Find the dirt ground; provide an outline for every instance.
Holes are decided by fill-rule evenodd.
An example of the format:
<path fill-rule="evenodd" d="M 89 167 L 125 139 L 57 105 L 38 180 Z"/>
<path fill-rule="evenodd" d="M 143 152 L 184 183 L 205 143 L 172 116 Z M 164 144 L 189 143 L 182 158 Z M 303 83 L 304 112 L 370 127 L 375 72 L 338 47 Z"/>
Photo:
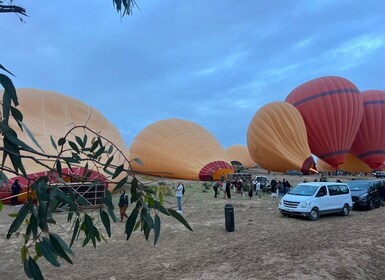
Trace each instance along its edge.
<path fill-rule="evenodd" d="M 349 217 L 334 215 L 326 216 L 315 222 L 300 218 L 284 218 L 277 209 L 277 202 L 272 200 L 267 194 L 261 199 L 236 196 L 229 200 L 223 199 L 222 192 L 218 198 L 213 198 L 213 189 L 203 192 L 200 185 L 186 183 L 187 189 L 184 199 L 183 214 L 195 232 L 190 232 L 174 219 L 162 216 L 161 236 L 158 244 L 154 247 L 152 235 L 147 243 L 141 232 L 135 232 L 129 241 L 124 240 L 124 223 L 113 224 L 113 235 L 108 244 L 100 243 L 95 250 L 90 245 L 82 249 L 80 240 L 74 247 L 75 255 L 73 259 L 75 264 L 71 265 L 63 262 L 60 268 L 51 267 L 42 258 L 41 266 L 46 279 L 222 279 L 323 279 L 385 279 L 385 208 L 378 208 L 372 211 L 352 211 Z M 0 279 L 26 279 L 20 260 L 20 238 L 4 239 L 12 218 L 7 215 L 16 211 L 15 207 L 6 206 L 0 214 L 0 248 L 1 252 Z M 224 205 L 230 203 L 234 206 L 235 220 L 235 232 L 225 232 Z M 65 222 L 66 216 L 58 213 L 57 219 L 63 221 L 64 227 L 56 226 L 55 230 L 64 236 L 69 227 Z M 305 179 L 301 177 L 286 177 L 292 184 Z M 176 205 L 176 197 L 167 197 L 172 206 Z M 128 212 L 133 209 L 130 205 Z"/>

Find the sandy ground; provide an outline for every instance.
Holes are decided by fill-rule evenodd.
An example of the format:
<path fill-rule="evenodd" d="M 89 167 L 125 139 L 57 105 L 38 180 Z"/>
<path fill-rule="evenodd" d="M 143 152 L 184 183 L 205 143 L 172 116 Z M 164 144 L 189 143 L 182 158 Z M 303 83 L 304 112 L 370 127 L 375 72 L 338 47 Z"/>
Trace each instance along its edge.
<path fill-rule="evenodd" d="M 326 216 L 315 222 L 300 218 L 285 218 L 277 211 L 277 202 L 273 202 L 267 194 L 260 201 L 254 196 L 251 200 L 247 197 L 234 197 L 230 200 L 223 199 L 221 194 L 219 198 L 213 198 L 213 190 L 203 193 L 200 186 L 187 187 L 184 206 L 184 216 L 195 231 L 191 233 L 175 220 L 168 217 L 162 217 L 162 227 L 159 243 L 154 247 L 152 235 L 147 243 L 141 232 L 135 232 L 129 241 L 124 240 L 124 223 L 113 224 L 113 236 L 108 242 L 99 244 L 95 250 L 90 246 L 81 249 L 80 241 L 73 247 L 76 254 L 73 259 L 76 264 L 72 265 L 62 262 L 61 268 L 54 268 L 42 259 L 41 264 L 46 279 L 228 279 L 385 279 L 385 208 L 379 208 L 372 211 L 353 211 L 349 217 L 334 215 Z M 26 279 L 19 258 L 20 238 L 4 239 L 11 220 L 7 214 L 15 212 L 15 208 L 7 205 L 0 214 L 0 246 L 1 252 L 0 279 Z M 235 232 L 226 232 L 225 228 L 224 207 L 226 203 L 232 203 L 235 213 Z M 64 227 L 53 228 L 64 235 L 70 226 L 64 223 L 66 216 L 58 213 L 57 219 L 63 221 Z M 175 207 L 176 203 L 175 197 L 167 197 L 168 201 Z M 291 182 L 304 180 L 298 177 L 290 177 Z"/>

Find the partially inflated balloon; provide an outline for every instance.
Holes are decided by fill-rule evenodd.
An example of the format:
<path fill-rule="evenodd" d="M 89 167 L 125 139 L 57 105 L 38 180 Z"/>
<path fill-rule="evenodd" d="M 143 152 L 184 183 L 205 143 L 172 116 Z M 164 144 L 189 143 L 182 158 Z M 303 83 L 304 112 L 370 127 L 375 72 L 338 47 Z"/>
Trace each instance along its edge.
<path fill-rule="evenodd" d="M 243 167 L 250 168 L 255 167 L 255 163 L 250 156 L 249 152 L 247 147 L 242 145 L 233 145 L 226 149 L 226 154 L 228 159 L 232 164 L 233 162 L 240 163 Z"/>
<path fill-rule="evenodd" d="M 135 171 L 151 175 L 191 180 L 203 180 L 218 179 L 223 175 L 233 172 L 233 167 L 227 162 L 227 158 L 224 150 L 220 144 L 211 133 L 202 127 L 190 121 L 177 119 L 169 119 L 156 122 L 146 127 L 135 138 L 130 148 L 130 159 L 138 158 L 143 162 L 142 166 L 133 161 L 132 165 Z"/>
<path fill-rule="evenodd" d="M 384 167 L 385 155 L 385 91 L 379 90 L 370 90 L 362 92 L 364 112 L 362 121 L 351 150 L 357 157 L 363 161 L 373 169 L 378 170 Z"/>
<path fill-rule="evenodd" d="M 330 164 L 333 168 L 337 168 L 339 164 L 343 163 L 346 156 L 349 152 L 360 125 L 363 113 L 363 108 L 362 97 L 356 86 L 346 78 L 329 76 L 331 77 L 323 77 L 306 82 L 293 90 L 285 100 L 294 105 L 300 112 L 305 122 L 308 136 L 309 145 L 312 153 L 323 160 Z"/>
<path fill-rule="evenodd" d="M 247 142 L 250 155 L 254 161 L 258 163 L 262 168 L 273 171 L 285 172 L 288 170 L 300 170 L 307 175 L 312 167 L 314 167 L 314 163 L 307 140 L 307 135 L 304 122 L 300 114 L 296 108 L 290 104 L 285 102 L 273 102 L 266 105 L 256 112 L 249 126 L 247 134 Z"/>
<path fill-rule="evenodd" d="M 365 163 L 353 155 L 353 154 L 349 153 L 346 157 L 344 163 L 340 165 L 338 169 L 344 171 L 356 173 L 360 172 L 369 173 L 373 170 Z M 329 172 L 336 171 L 331 166 L 319 158 L 317 161 L 317 170 L 323 172 L 321 171 L 325 171 Z"/>

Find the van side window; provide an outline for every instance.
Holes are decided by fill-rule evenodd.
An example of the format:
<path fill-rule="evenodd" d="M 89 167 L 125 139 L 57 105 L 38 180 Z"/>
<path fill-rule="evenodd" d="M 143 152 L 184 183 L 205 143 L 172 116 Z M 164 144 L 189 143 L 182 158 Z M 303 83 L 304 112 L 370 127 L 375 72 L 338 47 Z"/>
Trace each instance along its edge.
<path fill-rule="evenodd" d="M 333 186 L 328 186 L 329 194 L 331 196 L 338 195 L 339 193 L 339 187 L 335 185 L 331 185 Z"/>
<path fill-rule="evenodd" d="M 322 186 L 319 190 L 317 194 L 317 197 L 325 196 L 327 194 L 326 187 L 324 186 Z"/>
<path fill-rule="evenodd" d="M 349 194 L 349 190 L 347 186 L 343 185 L 337 187 L 339 187 L 339 194 Z"/>

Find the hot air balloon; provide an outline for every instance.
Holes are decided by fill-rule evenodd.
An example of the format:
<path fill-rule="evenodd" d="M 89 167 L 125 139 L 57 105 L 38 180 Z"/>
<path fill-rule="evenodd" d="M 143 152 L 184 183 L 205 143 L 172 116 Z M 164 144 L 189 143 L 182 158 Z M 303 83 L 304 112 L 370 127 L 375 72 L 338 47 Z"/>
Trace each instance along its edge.
<path fill-rule="evenodd" d="M 226 149 L 226 154 L 228 159 L 232 164 L 241 165 L 244 167 L 248 168 L 252 168 L 256 165 L 255 163 L 250 156 L 249 152 L 247 147 L 242 145 L 233 145 Z"/>
<path fill-rule="evenodd" d="M 316 164 L 317 170 L 320 172 L 332 172 L 336 170 L 332 168 L 329 164 L 322 160 L 318 158 Z"/>
<path fill-rule="evenodd" d="M 362 92 L 364 112 L 361 124 L 351 149 L 352 153 L 367 164 L 374 170 L 379 170 L 384 167 L 385 155 L 385 91 L 379 90 L 368 90 Z"/>
<path fill-rule="evenodd" d="M 131 145 L 130 150 L 130 159 L 139 158 L 144 164 L 140 165 L 135 162 L 132 163 L 133 169 L 144 174 L 173 178 L 192 180 L 203 180 L 218 179 L 223 175 L 233 172 L 233 167 L 228 161 L 224 150 L 220 144 L 211 133 L 204 128 L 193 122 L 179 119 L 166 119 L 154 123 L 146 127 L 136 136 Z"/>
<path fill-rule="evenodd" d="M 253 160 L 263 168 L 268 170 L 284 172 L 288 170 L 299 170 L 306 174 L 315 166 L 307 140 L 306 128 L 303 120 L 300 114 L 296 108 L 287 102 L 273 102 L 264 106 L 256 112 L 248 128 L 247 137 L 247 142 L 249 153 Z"/>
<path fill-rule="evenodd" d="M 35 89 L 16 89 L 20 104 L 18 108 L 23 114 L 23 122 L 32 133 L 46 154 L 54 155 L 58 153 L 51 143 L 51 135 L 55 142 L 56 142 L 62 137 L 75 125 L 85 125 L 110 140 L 128 157 L 128 150 L 124 141 L 116 127 L 111 123 L 100 113 L 95 109 L 77 99 L 54 92 Z M 29 177 L 34 178 L 36 173 L 43 174 L 48 170 L 31 159 L 24 159 L 23 163 Z M 25 132 L 20 131 L 15 122 L 11 119 L 10 124 L 18 134 L 19 139 L 26 143 L 38 151 L 39 149 Z M 85 162 L 78 164 L 74 164 L 73 170 L 68 170 L 68 175 L 75 174 L 84 169 Z M 124 162 L 124 158 L 116 155 L 112 164 L 119 165 Z M 83 140 L 85 132 L 82 128 L 73 132 Z M 110 178 L 111 176 L 106 173 L 100 168 L 101 178 Z M 88 134 L 88 146 L 90 146 L 93 135 Z M 107 160 L 106 156 L 103 153 L 101 160 L 102 163 Z M 75 142 L 75 135 L 70 135 L 69 140 Z M 116 185 L 110 184 L 109 189 L 112 190 Z M 11 178 L 12 174 L 6 174 Z M 70 147 L 65 143 L 65 147 Z M 39 159 L 39 155 L 34 157 Z M 22 188 L 27 187 L 22 185 Z"/>
<path fill-rule="evenodd" d="M 363 108 L 362 97 L 359 91 L 355 85 L 347 79 L 340 77 L 331 76 L 329 77 L 323 77 L 309 81 L 297 87 L 287 96 L 286 101 L 294 105 L 300 112 L 305 122 L 310 149 L 313 154 L 330 164 L 333 168 L 337 168 L 339 164 L 343 163 L 346 156 L 349 152 L 360 125 L 363 113 Z"/>

